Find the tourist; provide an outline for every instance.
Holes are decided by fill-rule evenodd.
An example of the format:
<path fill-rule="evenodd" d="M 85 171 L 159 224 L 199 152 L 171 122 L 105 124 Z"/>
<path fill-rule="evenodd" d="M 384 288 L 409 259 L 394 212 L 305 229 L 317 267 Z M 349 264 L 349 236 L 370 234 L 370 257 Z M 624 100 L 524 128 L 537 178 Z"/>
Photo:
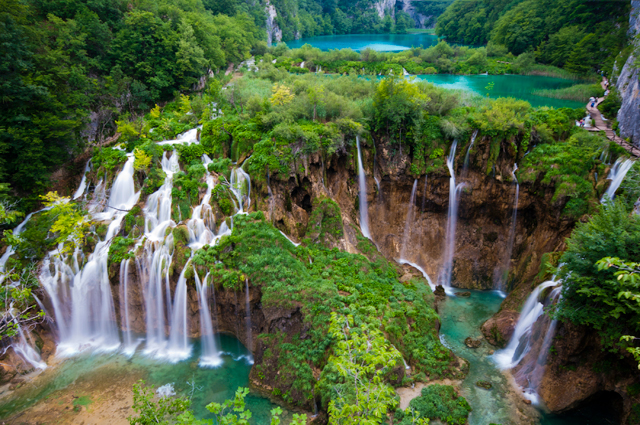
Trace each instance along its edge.
<path fill-rule="evenodd" d="M 605 97 L 608 96 L 608 95 L 610 91 L 607 89 L 606 91 L 605 89 L 604 95 Z"/>

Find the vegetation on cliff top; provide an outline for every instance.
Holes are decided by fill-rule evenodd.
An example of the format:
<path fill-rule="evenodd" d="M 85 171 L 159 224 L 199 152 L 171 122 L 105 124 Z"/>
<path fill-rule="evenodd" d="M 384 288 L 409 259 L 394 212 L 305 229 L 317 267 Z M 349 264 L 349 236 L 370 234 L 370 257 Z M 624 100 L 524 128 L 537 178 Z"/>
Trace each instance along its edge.
<path fill-rule="evenodd" d="M 303 314 L 304 334 L 290 335 L 280 331 L 259 335 L 255 370 L 251 374 L 272 387 L 273 395 L 280 395 L 286 402 L 307 406 L 310 400 L 318 396 L 325 410 L 339 396 L 335 389 L 344 387 L 344 378 L 337 365 L 344 360 L 335 345 L 335 332 L 330 332 L 331 312 L 349 316 L 356 326 L 382 330 L 385 334 L 381 355 L 386 350 L 398 350 L 414 371 L 410 377 L 404 377 L 403 364 L 395 359 L 384 374 L 385 380 L 396 385 L 448 376 L 458 376 L 455 357 L 440 343 L 435 327 L 437 315 L 433 309 L 434 296 L 423 279 L 413 279 L 403 283 L 398 282 L 399 274 L 395 267 L 381 257 L 371 263 L 366 257 L 327 249 L 317 245 L 295 247 L 257 212 L 244 216 L 235 216 L 232 236 L 225 237 L 215 246 L 204 247 L 195 254 L 193 261 L 199 269 L 209 271 L 211 280 L 217 286 L 232 289 L 242 289 L 245 279 L 249 279 L 249 285 L 261 288 L 263 309 L 300 310 Z M 321 370 L 319 381 L 314 376 L 313 369 Z M 341 397 L 347 397 L 348 403 L 355 402 L 341 390 Z M 333 352 L 334 360 L 327 358 Z"/>

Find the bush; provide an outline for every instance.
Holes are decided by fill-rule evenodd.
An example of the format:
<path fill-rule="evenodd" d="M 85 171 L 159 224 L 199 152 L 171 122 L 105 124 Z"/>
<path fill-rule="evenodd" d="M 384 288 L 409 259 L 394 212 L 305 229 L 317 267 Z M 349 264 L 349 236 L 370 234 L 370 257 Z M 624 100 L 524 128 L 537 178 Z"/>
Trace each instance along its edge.
<path fill-rule="evenodd" d="M 634 300 L 623 297 L 618 297 L 618 293 L 625 290 L 625 283 L 614 276 L 615 269 L 599 270 L 595 263 L 605 257 L 616 257 L 628 261 L 637 261 L 640 256 L 640 217 L 628 213 L 623 203 L 620 201 L 603 206 L 587 223 L 577 225 L 567 243 L 567 249 L 559 261 L 564 265 L 558 275 L 563 282 L 562 298 L 557 305 L 556 317 L 562 320 L 568 320 L 577 324 L 590 326 L 597 330 L 605 347 L 616 351 L 621 335 L 640 335 L 640 305 Z"/>
<path fill-rule="evenodd" d="M 604 116 L 610 119 L 613 119 L 617 117 L 618 112 L 622 105 L 622 101 L 617 90 L 613 88 L 603 102 L 598 105 L 598 108 Z"/>
<path fill-rule="evenodd" d="M 450 425 L 463 425 L 467 423 L 468 416 L 472 409 L 464 397 L 458 397 L 455 390 L 452 386 L 446 385 L 433 384 L 422 389 L 421 396 L 414 399 L 410 402 L 410 408 L 403 412 L 396 413 L 396 418 L 402 418 L 401 425 L 409 425 L 412 423 L 410 409 L 419 412 L 421 418 L 438 419 Z"/>

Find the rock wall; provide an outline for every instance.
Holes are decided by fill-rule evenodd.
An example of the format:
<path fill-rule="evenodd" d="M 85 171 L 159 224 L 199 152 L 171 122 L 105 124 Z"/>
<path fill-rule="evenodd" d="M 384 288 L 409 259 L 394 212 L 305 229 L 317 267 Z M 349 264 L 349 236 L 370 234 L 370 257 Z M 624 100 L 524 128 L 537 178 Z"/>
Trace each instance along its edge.
<path fill-rule="evenodd" d="M 277 43 L 282 40 L 282 31 L 274 20 L 277 18 L 277 12 L 275 6 L 271 4 L 269 0 L 267 0 L 265 7 L 265 12 L 267 16 L 266 20 L 267 42 L 268 46 L 271 46 L 274 42 Z"/>
<path fill-rule="evenodd" d="M 414 21 L 416 28 L 426 28 L 426 23 L 430 22 L 432 17 L 423 15 L 417 12 L 414 7 L 411 0 L 380 0 L 374 3 L 374 5 L 380 19 L 383 19 L 388 10 L 394 18 L 396 9 L 400 9 L 409 14 Z"/>
<path fill-rule="evenodd" d="M 640 146 L 640 69 L 634 64 L 639 58 L 637 57 L 638 48 L 629 57 L 624 65 L 616 82 L 616 87 L 622 99 L 622 104 L 617 117 L 621 135 L 625 138 L 630 138 L 634 145 Z M 634 37 L 640 34 L 640 0 L 631 0 L 632 9 L 630 15 L 629 28 L 630 36 Z M 636 39 L 636 46 L 638 42 Z"/>

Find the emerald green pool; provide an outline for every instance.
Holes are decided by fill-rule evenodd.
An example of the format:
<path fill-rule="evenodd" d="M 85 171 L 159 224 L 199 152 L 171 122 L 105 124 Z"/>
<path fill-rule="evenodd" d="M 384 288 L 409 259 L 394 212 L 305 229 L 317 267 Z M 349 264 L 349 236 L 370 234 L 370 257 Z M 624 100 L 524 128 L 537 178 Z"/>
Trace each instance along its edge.
<path fill-rule="evenodd" d="M 549 89 L 557 89 L 569 87 L 577 83 L 572 80 L 540 76 L 510 75 L 465 75 L 435 74 L 433 75 L 422 75 L 414 77 L 420 80 L 427 81 L 444 88 L 461 90 L 471 92 L 483 96 L 489 94 L 490 98 L 505 97 L 511 97 L 527 101 L 534 107 L 544 106 L 558 108 L 564 107 L 573 108 L 584 108 L 585 104 L 580 102 L 543 97 L 533 94 L 534 90 Z M 490 91 L 486 88 L 491 83 L 495 84 Z"/>

